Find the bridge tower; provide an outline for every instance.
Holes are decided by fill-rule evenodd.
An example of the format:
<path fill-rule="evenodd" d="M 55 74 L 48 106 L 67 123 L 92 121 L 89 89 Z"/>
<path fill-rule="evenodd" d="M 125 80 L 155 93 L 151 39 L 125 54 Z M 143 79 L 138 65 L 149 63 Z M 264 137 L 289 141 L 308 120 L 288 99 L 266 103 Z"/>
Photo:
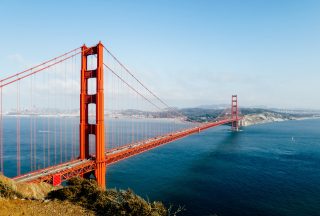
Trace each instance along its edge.
<path fill-rule="evenodd" d="M 80 104 L 80 159 L 86 159 L 90 157 L 89 152 L 89 135 L 95 135 L 95 169 L 94 174 L 97 181 L 98 185 L 104 189 L 106 184 L 106 178 L 105 180 L 106 170 L 105 158 L 104 129 L 104 103 L 103 72 L 103 46 L 101 42 L 95 46 L 91 47 L 82 46 L 81 61 L 81 81 Z M 90 124 L 88 121 L 88 107 L 89 104 L 96 104 L 95 115 L 95 124 Z M 89 71 L 87 65 L 88 61 L 88 56 L 95 55 L 97 60 L 97 65 L 96 69 L 91 69 Z M 96 90 L 95 94 L 88 94 L 88 79 L 96 79 Z"/>
<path fill-rule="evenodd" d="M 235 121 L 232 121 L 231 130 L 233 131 L 237 131 L 239 130 L 239 126 L 238 115 L 239 114 L 238 109 L 238 104 L 237 95 L 232 95 L 231 112 L 231 118 Z"/>

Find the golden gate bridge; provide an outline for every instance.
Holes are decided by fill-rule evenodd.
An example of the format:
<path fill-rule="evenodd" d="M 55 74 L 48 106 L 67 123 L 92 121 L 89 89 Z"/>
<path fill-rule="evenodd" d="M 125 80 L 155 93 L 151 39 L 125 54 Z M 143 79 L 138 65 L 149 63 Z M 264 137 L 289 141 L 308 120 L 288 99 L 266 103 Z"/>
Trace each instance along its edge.
<path fill-rule="evenodd" d="M 0 171 L 12 177 L 16 182 L 47 182 L 55 186 L 75 176 L 87 178 L 94 176 L 100 186 L 105 189 L 106 183 L 106 169 L 108 165 L 118 162 L 204 130 L 226 124 L 231 124 L 231 131 L 238 131 L 240 118 L 239 113 L 237 95 L 232 95 L 231 106 L 210 122 L 200 123 L 191 122 L 181 113 L 167 104 L 144 84 L 100 42 L 96 45 L 91 47 L 84 45 L 28 69 L 4 78 L 0 80 Z"/>

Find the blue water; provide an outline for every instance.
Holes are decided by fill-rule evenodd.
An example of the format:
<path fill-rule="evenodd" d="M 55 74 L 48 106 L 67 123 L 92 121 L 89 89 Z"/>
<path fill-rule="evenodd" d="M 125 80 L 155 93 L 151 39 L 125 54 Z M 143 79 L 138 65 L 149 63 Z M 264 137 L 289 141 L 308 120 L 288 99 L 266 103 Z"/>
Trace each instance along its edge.
<path fill-rule="evenodd" d="M 320 214 L 320 120 L 303 120 L 250 126 L 237 133 L 230 132 L 228 126 L 217 127 L 188 137 L 107 167 L 107 186 L 125 189 L 130 188 L 141 196 L 150 200 L 162 200 L 168 207 L 171 203 L 174 207 L 183 206 L 187 209 L 181 215 L 199 215 L 240 216 L 253 215 L 270 216 L 274 215 L 305 216 L 316 216 Z M 63 156 L 59 155 L 60 150 L 58 144 L 57 149 L 58 155 L 53 155 L 54 136 L 52 132 L 54 125 L 53 121 L 47 118 L 38 118 L 37 129 L 32 131 L 36 133 L 37 156 L 36 167 L 41 168 L 46 165 L 70 159 L 74 157 L 71 145 L 63 146 Z M 14 130 L 16 126 L 16 118 L 9 118 L 4 121 L 5 155 L 4 162 L 6 176 L 16 176 L 16 136 Z M 30 118 L 21 118 L 21 172 L 26 172 L 30 170 L 30 142 L 28 137 L 29 133 Z M 127 140 L 117 139 L 119 128 L 121 133 L 131 133 L 128 122 L 119 119 L 109 122 L 109 128 L 107 136 L 112 145 L 119 145 L 129 142 L 131 138 Z M 75 140 L 72 139 L 72 124 L 78 129 L 78 119 L 62 119 L 62 139 L 64 143 L 78 142 L 77 130 L 73 136 Z M 154 133 L 152 128 L 161 123 L 164 131 L 171 124 L 154 121 L 148 123 L 149 132 Z M 135 137 L 143 136 L 141 131 L 135 131 Z M 60 127 L 60 118 L 56 127 Z M 47 161 L 43 163 L 43 155 Z M 79 148 L 75 147 L 76 153 Z"/>
<path fill-rule="evenodd" d="M 75 117 L 61 117 L 36 116 L 30 117 L 26 116 L 22 117 L 8 116 L 4 116 L 2 123 L 3 127 L 3 137 L 0 136 L 3 142 L 3 170 L 0 162 L 0 171 L 9 177 L 19 176 L 17 156 L 18 143 L 17 134 L 18 128 L 20 128 L 20 152 L 21 174 L 51 166 L 75 159 L 79 156 L 79 118 Z M 171 132 L 194 126 L 194 124 L 189 122 L 183 122 L 165 119 L 124 119 L 118 118 L 116 119 L 106 119 L 105 124 L 105 148 L 109 149 L 118 147 Z M 89 135 L 89 150 L 90 154 L 95 154 L 95 143 L 94 136 Z"/>
<path fill-rule="evenodd" d="M 111 166 L 107 169 L 107 187 L 131 188 L 138 194 L 151 200 L 160 200 L 167 204 L 180 205 L 185 206 L 186 210 L 182 215 L 211 215 L 216 214 L 220 216 L 253 215 L 269 216 L 276 215 L 304 216 L 309 215 L 315 216 L 320 214 L 320 120 L 306 120 L 302 121 L 291 121 L 252 126 L 244 128 L 242 132 L 234 133 L 228 131 L 229 127 L 224 126 L 208 130 L 204 132 L 175 142 Z"/>

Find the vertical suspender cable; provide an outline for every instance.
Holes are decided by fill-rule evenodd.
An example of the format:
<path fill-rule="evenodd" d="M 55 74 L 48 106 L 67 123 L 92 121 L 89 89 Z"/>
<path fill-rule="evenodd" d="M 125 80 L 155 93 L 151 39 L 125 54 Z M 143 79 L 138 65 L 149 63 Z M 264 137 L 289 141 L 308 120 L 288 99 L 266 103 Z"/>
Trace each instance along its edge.
<path fill-rule="evenodd" d="M 62 116 L 59 116 L 59 120 L 60 124 L 59 123 L 60 127 L 60 134 L 59 132 L 60 136 L 60 149 L 59 147 L 60 151 L 60 163 L 62 163 L 62 154 L 63 156 L 62 151 L 62 140 L 63 142 L 62 135 L 63 135 L 62 132 Z"/>
<path fill-rule="evenodd" d="M 67 161 L 67 117 L 65 117 L 64 120 L 64 161 Z M 65 87 L 67 82 L 66 76 L 66 74 L 67 68 L 66 63 L 64 63 L 64 79 Z M 67 102 L 67 95 L 65 95 L 64 98 L 65 99 L 64 104 L 66 106 Z M 67 107 L 63 107 L 66 109 Z"/>
<path fill-rule="evenodd" d="M 48 149 L 47 150 L 48 155 L 47 159 L 48 161 L 47 166 L 50 166 L 50 119 L 51 119 L 49 115 L 51 114 L 49 113 L 47 115 L 47 142 Z M 51 106 L 49 106 L 50 102 L 50 94 L 49 89 L 47 94 L 48 94 L 47 98 L 48 100 L 47 105 L 48 103 L 48 108 Z M 50 74 L 48 70 L 47 76 L 47 80 L 46 83 L 49 83 L 50 79 L 49 74 Z M 49 109 L 48 109 L 48 112 L 51 110 Z"/>
<path fill-rule="evenodd" d="M 33 165 L 34 169 L 37 169 L 37 118 L 35 114 L 34 119 L 34 125 L 33 123 L 34 129 L 33 128 L 34 137 L 33 135 L 34 139 L 34 149 L 33 147 L 34 153 L 34 163 Z M 36 79 L 35 82 L 33 83 L 36 83 Z"/>
<path fill-rule="evenodd" d="M 72 95 L 74 87 L 73 81 L 74 79 L 74 58 L 72 58 L 71 61 L 71 78 L 72 76 L 71 81 L 71 94 L 69 103 L 71 104 L 70 109 L 71 113 L 70 111 L 71 119 L 70 118 L 71 125 L 70 127 L 71 131 L 71 158 L 73 161 L 74 155 L 74 124 L 73 117 L 71 111 L 72 113 Z"/>
<path fill-rule="evenodd" d="M 17 84 L 17 118 L 16 116 L 17 124 L 17 175 L 20 175 L 21 171 L 20 156 L 20 81 L 18 81 Z"/>
<path fill-rule="evenodd" d="M 0 116 L 1 114 L 0 119 L 0 173 L 1 171 L 4 175 L 4 170 L 3 157 L 4 153 L 3 152 L 4 147 L 3 149 L 3 106 L 2 102 L 3 96 L 3 90 L 1 86 L 0 91 Z M 2 82 L 1 83 L 2 85 Z"/>
<path fill-rule="evenodd" d="M 30 170 L 33 170 L 33 115 L 32 111 L 33 113 L 32 104 L 33 103 L 32 96 L 32 90 L 33 92 L 32 85 L 32 76 L 30 79 L 30 110 L 31 114 L 29 118 L 30 118 L 30 129 L 29 127 L 30 133 Z"/>
<path fill-rule="evenodd" d="M 46 162 L 46 140 L 45 125 L 46 125 L 45 122 L 46 124 L 45 120 L 45 116 L 42 116 L 42 133 L 43 149 L 43 168 L 45 168 Z"/>
<path fill-rule="evenodd" d="M 54 119 L 54 164 L 57 164 L 57 149 L 56 142 L 57 126 L 57 117 L 59 116 L 55 116 Z M 57 78 L 57 68 L 55 65 L 54 70 L 54 105 L 56 112 L 57 110 L 57 86 L 56 82 Z"/>

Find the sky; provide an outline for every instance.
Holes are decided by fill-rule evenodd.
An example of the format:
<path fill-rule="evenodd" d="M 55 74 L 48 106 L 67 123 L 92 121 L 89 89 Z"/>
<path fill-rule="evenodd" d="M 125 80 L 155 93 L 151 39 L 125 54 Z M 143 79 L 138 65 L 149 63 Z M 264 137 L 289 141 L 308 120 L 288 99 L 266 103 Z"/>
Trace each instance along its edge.
<path fill-rule="evenodd" d="M 238 95 L 240 106 L 262 106 L 282 108 L 297 108 L 320 109 L 319 93 L 320 89 L 320 1 L 314 0 L 297 1 L 293 0 L 199 0 L 160 0 L 156 1 L 144 0 L 123 0 L 59 1 L 28 1 L 0 0 L 0 26 L 1 30 L 0 43 L 0 74 L 1 78 L 85 44 L 89 46 L 101 41 L 148 87 L 169 104 L 176 107 L 190 107 L 213 104 L 230 103 L 232 93 Z"/>

